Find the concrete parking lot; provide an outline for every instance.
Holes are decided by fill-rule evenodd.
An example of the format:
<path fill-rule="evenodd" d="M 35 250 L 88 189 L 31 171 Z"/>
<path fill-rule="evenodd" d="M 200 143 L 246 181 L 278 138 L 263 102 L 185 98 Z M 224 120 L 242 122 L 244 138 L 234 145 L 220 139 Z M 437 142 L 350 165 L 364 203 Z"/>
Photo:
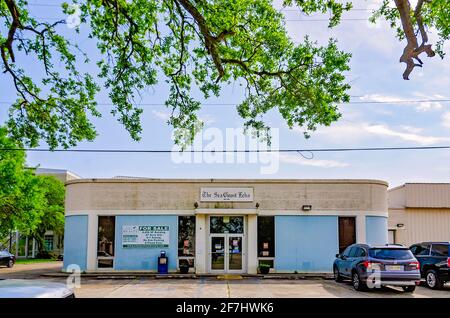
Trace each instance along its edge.
<path fill-rule="evenodd" d="M 196 279 L 165 279 L 145 278 L 123 279 L 107 279 L 81 278 L 81 288 L 76 288 L 76 297 L 82 298 L 89 297 L 99 298 L 106 297 L 167 298 L 165 297 L 184 298 L 210 297 L 219 298 L 242 298 L 287 297 L 301 298 L 318 297 L 346 298 L 365 297 L 423 297 L 450 298 L 450 284 L 446 285 L 444 290 L 434 291 L 420 285 L 413 294 L 405 293 L 399 288 L 387 288 L 366 292 L 356 292 L 349 283 L 337 283 L 332 280 L 318 279 L 281 280 L 277 279 L 246 278 L 239 280 L 219 280 L 213 277 L 203 277 Z M 0 278 L 12 278 L 43 279 L 54 281 L 65 282 L 66 278 L 44 277 L 40 275 L 60 271 L 62 262 L 53 262 L 51 263 L 30 264 L 24 265 L 18 264 L 12 269 L 0 268 Z"/>

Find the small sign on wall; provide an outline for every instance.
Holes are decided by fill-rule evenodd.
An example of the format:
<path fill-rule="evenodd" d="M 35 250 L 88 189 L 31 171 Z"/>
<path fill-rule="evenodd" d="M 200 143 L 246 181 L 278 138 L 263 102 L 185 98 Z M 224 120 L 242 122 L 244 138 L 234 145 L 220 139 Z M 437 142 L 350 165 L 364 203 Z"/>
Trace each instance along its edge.
<path fill-rule="evenodd" d="M 253 188 L 200 188 L 200 201 L 207 202 L 253 202 Z"/>
<path fill-rule="evenodd" d="M 122 225 L 122 248 L 168 248 L 169 246 L 170 231 L 169 226 L 138 225 Z"/>

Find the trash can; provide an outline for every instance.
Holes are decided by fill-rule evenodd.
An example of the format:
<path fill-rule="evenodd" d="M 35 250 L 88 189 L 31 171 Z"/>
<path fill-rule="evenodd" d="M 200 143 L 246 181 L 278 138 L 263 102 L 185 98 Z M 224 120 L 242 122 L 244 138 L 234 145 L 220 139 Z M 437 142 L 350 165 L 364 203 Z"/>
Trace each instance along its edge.
<path fill-rule="evenodd" d="M 161 274 L 167 274 L 168 272 L 168 258 L 165 251 L 161 251 L 160 255 L 158 258 L 158 273 Z"/>

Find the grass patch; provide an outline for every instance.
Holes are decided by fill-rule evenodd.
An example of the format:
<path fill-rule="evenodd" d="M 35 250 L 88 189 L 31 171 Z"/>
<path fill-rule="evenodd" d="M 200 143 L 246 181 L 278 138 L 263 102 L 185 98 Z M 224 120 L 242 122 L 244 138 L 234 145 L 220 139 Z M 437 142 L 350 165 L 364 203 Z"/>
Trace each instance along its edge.
<path fill-rule="evenodd" d="M 33 258 L 28 259 L 24 258 L 26 259 L 16 259 L 16 264 L 32 264 L 39 263 L 54 262 L 58 260 L 50 259 L 31 259 Z"/>

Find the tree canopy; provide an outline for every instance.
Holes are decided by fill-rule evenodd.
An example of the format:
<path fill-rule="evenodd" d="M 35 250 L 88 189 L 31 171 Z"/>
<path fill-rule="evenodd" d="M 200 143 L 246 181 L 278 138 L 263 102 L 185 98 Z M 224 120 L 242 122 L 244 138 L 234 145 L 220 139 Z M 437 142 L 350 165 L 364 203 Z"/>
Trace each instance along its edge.
<path fill-rule="evenodd" d="M 38 179 L 39 189 L 44 193 L 44 207 L 42 215 L 40 217 L 38 225 L 30 232 L 30 235 L 36 239 L 39 253 L 45 252 L 45 246 L 44 242 L 45 232 L 47 231 L 51 231 L 55 234 L 61 235 L 64 231 L 64 206 L 65 190 L 63 182 L 53 176 L 39 175 L 35 177 Z M 46 251 L 47 253 L 52 251 Z"/>
<path fill-rule="evenodd" d="M 0 238 L 6 237 L 11 231 L 17 230 L 26 235 L 30 235 L 37 238 L 40 250 L 42 250 L 45 231 L 50 230 L 60 233 L 63 231 L 64 223 L 64 197 L 65 193 L 64 184 L 53 176 L 36 175 L 32 169 L 26 167 L 26 159 L 24 151 L 19 151 L 12 150 L 8 151 L 0 151 Z M 21 147 L 20 144 L 7 137 L 7 132 L 4 127 L 0 127 L 0 148 L 12 149 Z"/>
<path fill-rule="evenodd" d="M 89 36 L 95 40 L 102 57 L 97 63 L 100 74 L 80 73 L 78 64 L 91 62 L 77 47 L 62 35 L 61 28 L 66 21 L 42 21 L 32 17 L 26 0 L 0 0 L 0 19 L 6 26 L 0 36 L 1 63 L 4 73 L 14 84 L 18 97 L 10 108 L 7 124 L 11 137 L 32 147 L 37 146 L 40 140 L 47 142 L 51 148 L 73 146 L 84 140 L 93 140 L 97 133 L 89 117 L 101 115 L 96 107 L 96 94 L 100 89 L 96 76 L 101 79 L 113 105 L 112 112 L 124 126 L 134 140 L 139 140 L 142 129 L 141 118 L 142 110 L 135 101 L 143 89 L 157 84 L 159 75 L 171 86 L 165 104 L 172 111 L 169 122 L 174 128 L 189 131 L 187 141 L 191 141 L 201 125 L 197 115 L 202 104 L 191 95 L 193 87 L 198 87 L 205 97 L 220 96 L 223 85 L 233 82 L 244 83 L 245 99 L 237 105 L 237 111 L 244 120 L 246 128 L 254 128 L 260 134 L 268 131 L 263 115 L 276 108 L 289 127 L 302 126 L 306 136 L 319 125 L 329 125 L 340 117 L 338 104 L 349 101 L 349 87 L 345 75 L 349 68 L 350 54 L 339 49 L 336 40 L 332 39 L 324 47 L 307 37 L 299 44 L 295 44 L 287 33 L 284 17 L 270 0 L 76 0 L 72 4 L 64 3 L 61 9 L 67 14 L 79 19 L 81 24 L 89 27 Z M 424 53 L 431 57 L 437 52 L 443 58 L 443 44 L 449 37 L 450 2 L 446 0 L 418 0 L 414 9 L 407 0 L 385 1 L 371 19 L 386 18 L 397 31 L 399 39 L 407 39 L 407 44 L 400 60 L 407 66 L 403 76 L 407 80 L 413 68 L 423 64 L 420 55 Z M 284 0 L 284 6 L 297 6 L 300 12 L 308 14 L 319 12 L 331 14 L 329 27 L 338 25 L 344 11 L 352 9 L 352 2 L 343 3 L 336 0 Z M 18 57 L 17 51 L 31 57 L 42 66 L 42 78 L 32 77 L 24 64 Z M 428 42 L 427 30 L 431 28 L 437 30 L 439 38 L 435 51 Z M 176 143 L 182 144 L 186 142 L 182 134 L 177 134 Z"/>
<path fill-rule="evenodd" d="M 25 169 L 25 153 L 22 151 L 0 151 L 0 238 L 4 237 L 12 230 L 19 230 L 24 233 L 29 233 L 37 227 L 45 206 L 44 194 L 39 187 L 39 182 L 30 169 Z M 16 148 L 21 146 L 7 137 L 6 128 L 0 127 L 0 148 Z"/>

